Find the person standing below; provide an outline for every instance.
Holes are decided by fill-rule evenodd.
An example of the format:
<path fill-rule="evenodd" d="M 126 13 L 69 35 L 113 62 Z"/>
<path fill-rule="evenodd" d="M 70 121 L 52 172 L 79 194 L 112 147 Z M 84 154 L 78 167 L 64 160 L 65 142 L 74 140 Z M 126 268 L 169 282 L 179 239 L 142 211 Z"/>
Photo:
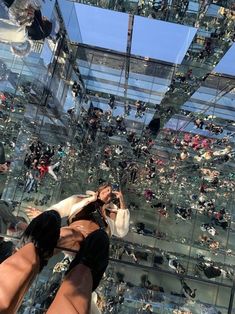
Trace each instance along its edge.
<path fill-rule="evenodd" d="M 5 157 L 5 152 L 3 143 L 0 142 L 0 172 L 7 172 L 8 168 L 8 167 Z"/>
<path fill-rule="evenodd" d="M 193 289 L 193 290 L 187 285 L 183 278 L 181 278 L 180 282 L 181 280 L 182 291 L 186 298 L 190 299 L 194 299 L 196 296 L 196 290 L 198 289 Z"/>
<path fill-rule="evenodd" d="M 15 304 L 17 300 L 17 296 L 25 293 L 27 289 L 23 290 L 32 281 L 32 274 L 37 273 L 39 269 L 40 253 L 44 250 L 35 250 L 34 239 L 38 239 L 36 243 L 40 243 L 40 234 L 45 239 L 47 230 L 45 225 L 58 216 L 63 217 L 68 217 L 69 225 L 60 229 L 60 236 L 57 242 L 57 247 L 77 250 L 78 252 L 70 265 L 69 270 L 53 302 L 46 313 L 51 314 L 63 314 L 66 308 L 66 314 L 88 314 L 90 310 L 91 298 L 92 291 L 96 289 L 108 265 L 109 255 L 109 237 L 113 235 L 119 237 L 123 237 L 129 232 L 129 226 L 130 214 L 125 205 L 124 198 L 121 192 L 114 192 L 109 184 L 104 184 L 98 188 L 97 192 L 89 191 L 87 198 L 80 195 L 74 195 L 52 206 L 42 214 L 38 209 L 32 208 L 28 208 L 28 215 L 34 218 L 23 236 L 27 235 L 27 239 L 30 239 L 32 243 L 27 244 L 19 250 L 17 258 L 25 257 L 25 254 L 31 256 L 34 264 L 30 264 L 27 258 L 28 267 L 21 267 L 21 271 L 16 267 L 15 271 L 22 276 L 22 271 L 24 272 L 24 277 L 23 286 L 18 286 L 17 290 L 14 284 L 15 279 L 9 284 L 9 276 L 5 277 L 0 283 L 0 295 L 4 294 L 4 300 L 7 306 L 1 305 L 1 297 L 0 300 L 0 311 L 8 314 L 7 309 L 12 307 L 12 303 Z M 0 264 L 0 271 L 5 274 L 10 271 Z M 119 208 L 111 202 L 114 196 L 119 202 Z M 39 227 L 45 231 L 37 233 L 35 226 Z M 7 284 L 8 292 L 6 295 L 4 287 Z M 15 278 L 14 271 L 11 270 L 11 276 Z M 50 227 L 47 232 L 54 232 Z M 14 262 L 14 255 L 9 259 Z M 54 225 L 57 229 L 58 224 Z M 53 240 L 51 236 L 50 243 Z"/>

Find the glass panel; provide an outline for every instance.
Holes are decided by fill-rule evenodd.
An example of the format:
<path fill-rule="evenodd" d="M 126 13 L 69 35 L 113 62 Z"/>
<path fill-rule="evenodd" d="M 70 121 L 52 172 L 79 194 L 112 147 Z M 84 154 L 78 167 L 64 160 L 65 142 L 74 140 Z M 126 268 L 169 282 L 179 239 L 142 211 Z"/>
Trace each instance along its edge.
<path fill-rule="evenodd" d="M 81 34 L 81 40 L 77 42 L 81 43 L 113 50 L 122 52 L 126 52 L 127 39 L 128 19 L 128 15 L 123 13 L 119 13 L 80 4 L 76 4 L 75 7 L 76 12 L 79 23 L 79 26 Z"/>
<path fill-rule="evenodd" d="M 155 313 L 179 313 L 184 310 L 193 313 L 227 313 L 234 276 L 235 253 L 234 246 L 234 138 L 234 80 L 230 56 L 233 46 L 225 57 L 230 64 L 224 68 L 222 57 L 229 48 L 233 37 L 233 18 L 230 12 L 224 10 L 232 4 L 227 1 L 220 1 L 225 7 L 205 5 L 201 2 L 167 1 L 138 3 L 133 1 L 96 1 L 93 5 L 129 12 L 158 20 L 145 20 L 149 25 L 158 24 L 163 34 L 170 23 L 158 21 L 178 22 L 170 25 L 174 31 L 185 29 L 181 44 L 164 50 L 159 36 L 156 52 L 161 52 L 160 59 L 182 63 L 174 66 L 163 61 L 128 55 L 126 49 L 128 31 L 126 14 L 106 11 L 66 1 L 59 1 L 60 10 L 52 9 L 53 1 L 44 1 L 42 11 L 69 33 L 62 39 L 61 32 L 43 42 L 34 42 L 32 51 L 26 58 L 19 58 L 12 54 L 10 45 L 0 43 L 0 140 L 4 148 L 8 169 L 0 174 L 0 232 L 2 237 L 0 244 L 0 259 L 4 260 L 22 231 L 17 228 L 18 220 L 30 222 L 25 210 L 29 205 L 44 210 L 56 202 L 74 194 L 83 193 L 89 189 L 95 190 L 101 181 L 108 181 L 122 189 L 127 206 L 131 214 L 130 231 L 124 239 L 112 237 L 110 249 L 110 264 L 105 277 L 97 292 L 104 296 L 106 307 L 102 313 L 146 313 L 149 303 Z M 63 253 L 51 259 L 48 266 L 37 279 L 25 300 L 20 313 L 33 308 L 36 313 L 41 313 L 47 309 L 53 296 L 53 291 L 60 281 L 64 271 L 59 274 L 53 266 L 65 257 Z M 86 7 L 87 12 L 102 12 L 108 34 L 104 39 L 97 35 L 98 30 L 91 32 L 91 28 L 100 21 L 101 16 L 86 13 L 77 19 L 75 6 L 80 9 Z M 149 32 L 143 29 L 142 37 L 134 36 L 144 48 Z M 111 27 L 121 22 L 122 27 L 119 38 Z M 185 295 L 186 284 L 192 291 L 197 288 L 195 297 Z M 112 21 L 106 18 L 106 12 L 113 17 Z M 167 35 L 167 40 L 173 45 L 174 41 Z M 58 19 L 61 12 L 64 24 Z M 220 65 L 211 72 L 220 59 Z M 84 46 L 73 44 L 81 41 Z M 181 47 L 189 50 L 182 52 Z"/>
<path fill-rule="evenodd" d="M 234 76 L 235 72 L 235 68 L 232 66 L 234 65 L 232 61 L 233 59 L 234 61 L 235 51 L 235 44 L 232 45 L 232 46 L 224 56 L 216 67 L 215 66 L 214 72 L 217 73 L 225 74 L 229 75 Z"/>
<path fill-rule="evenodd" d="M 135 55 L 146 57 L 176 64 L 181 64 L 182 61 L 198 29 L 183 26 L 145 18 L 141 17 L 135 16 L 134 21 L 132 41 L 131 49 L 131 53 Z"/>
<path fill-rule="evenodd" d="M 75 42 L 104 48 L 122 52 L 126 52 L 128 23 L 128 14 L 114 12 L 77 3 L 73 4 L 68 1 L 68 7 L 65 1 L 60 1 L 60 6 L 65 22 L 66 27 L 71 41 Z M 77 28 L 73 26 L 77 24 Z"/>
<path fill-rule="evenodd" d="M 69 1 L 59 0 L 58 2 L 60 7 L 60 11 L 62 14 L 63 19 L 66 30 L 70 40 L 72 41 L 70 42 L 80 42 L 81 40 L 81 36 L 80 29 L 76 13 L 75 9 L 75 5 L 74 2 Z"/>

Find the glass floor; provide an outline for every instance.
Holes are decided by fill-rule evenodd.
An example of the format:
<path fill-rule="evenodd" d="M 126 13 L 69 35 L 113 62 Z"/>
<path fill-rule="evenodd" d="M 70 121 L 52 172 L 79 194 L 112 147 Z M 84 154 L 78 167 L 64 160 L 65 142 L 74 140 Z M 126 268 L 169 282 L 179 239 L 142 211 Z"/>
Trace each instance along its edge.
<path fill-rule="evenodd" d="M 23 57 L 16 56 L 9 41 L 0 43 L 0 263 L 10 255 L 22 232 L 17 226 L 18 222 L 31 222 L 25 211 L 30 206 L 44 210 L 59 201 L 74 194 L 83 194 L 87 190 L 94 190 L 103 182 L 109 181 L 113 187 L 121 189 L 130 212 L 130 232 L 123 238 L 112 237 L 110 248 L 110 262 L 104 277 L 97 290 L 100 313 L 172 313 L 176 314 L 223 313 L 235 313 L 235 215 L 234 202 L 235 180 L 234 144 L 235 140 L 235 70 L 233 62 L 235 56 L 234 31 L 234 10 L 233 1 L 144 1 L 92 1 L 80 3 L 66 0 L 54 1 L 45 0 L 41 4 L 41 12 L 53 22 L 53 30 L 47 39 L 33 42 L 30 53 Z M 45 313 L 53 299 L 66 271 L 66 265 L 60 263 L 69 251 L 63 251 L 58 255 L 53 257 L 32 285 L 18 313 Z M 151 28 L 164 34 L 170 24 L 196 31 L 192 39 L 186 36 L 182 44 L 187 51 L 172 50 L 170 57 L 175 60 L 182 55 L 182 61 L 169 62 L 165 60 L 168 42 L 157 38 L 144 44 L 146 55 L 134 53 L 134 46 L 146 36 Z M 91 29 L 78 19 L 80 8 L 88 13 L 95 9 L 113 28 L 114 19 L 118 24 L 121 18 L 124 35 L 110 37 L 97 15 L 94 21 L 101 28 Z M 151 45 L 163 56 L 156 58 L 149 56 Z M 10 18 L 0 0 L 0 18 Z M 141 20 L 144 32 L 139 37 L 135 27 Z M 120 41 L 124 42 L 124 51 L 112 48 Z M 185 293 L 185 286 L 196 292 L 192 298 Z M 42 168 L 46 165 L 50 170 L 45 173 Z M 171 38 L 177 37 L 176 31 L 172 31 Z"/>

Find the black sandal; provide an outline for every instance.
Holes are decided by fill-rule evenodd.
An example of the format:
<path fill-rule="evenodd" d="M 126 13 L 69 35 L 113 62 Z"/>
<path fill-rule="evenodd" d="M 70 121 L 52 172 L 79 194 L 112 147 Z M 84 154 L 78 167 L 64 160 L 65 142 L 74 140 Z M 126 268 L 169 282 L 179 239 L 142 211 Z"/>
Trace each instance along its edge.
<path fill-rule="evenodd" d="M 54 210 L 50 210 L 44 212 L 32 220 L 24 232 L 19 243 L 16 247 L 20 248 L 30 242 L 32 242 L 37 250 L 39 256 L 40 262 L 40 272 L 44 266 L 47 265 L 48 260 L 52 256 L 57 243 L 60 236 L 61 218 L 58 212 Z"/>

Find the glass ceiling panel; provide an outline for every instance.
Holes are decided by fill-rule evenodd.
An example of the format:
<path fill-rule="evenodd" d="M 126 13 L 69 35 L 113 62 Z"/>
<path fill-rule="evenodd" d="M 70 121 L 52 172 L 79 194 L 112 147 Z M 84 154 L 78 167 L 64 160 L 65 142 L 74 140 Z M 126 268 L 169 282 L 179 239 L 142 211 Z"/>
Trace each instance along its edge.
<path fill-rule="evenodd" d="M 42 3 L 41 9 L 43 16 L 48 16 L 46 17 L 51 18 L 55 4 L 55 0 L 52 0 L 43 2 Z"/>
<path fill-rule="evenodd" d="M 128 14 L 108 10 L 83 4 L 60 0 L 59 2 L 66 28 L 71 41 L 88 45 L 95 46 L 126 53 L 128 26 Z"/>
<path fill-rule="evenodd" d="M 221 60 L 215 68 L 213 72 L 218 73 L 225 74 L 233 76 L 235 76 L 235 61 L 234 63 L 235 57 L 235 43 L 233 43 L 233 44 Z"/>
<path fill-rule="evenodd" d="M 219 12 L 220 6 L 213 4 L 211 4 L 208 9 L 206 15 L 208 16 L 217 17 L 221 17 L 223 16 L 219 15 Z"/>
<path fill-rule="evenodd" d="M 224 119 L 232 120 L 235 121 L 235 111 L 230 110 L 222 108 L 218 108 L 215 106 L 211 105 L 204 105 L 194 102 L 188 101 L 182 107 L 182 109 L 184 109 L 188 111 L 192 111 L 198 113 L 202 113 L 206 115 L 211 115 Z"/>
<path fill-rule="evenodd" d="M 102 62 L 97 60 L 97 53 L 95 52 L 92 57 L 89 53 L 80 57 L 77 61 L 77 63 L 87 89 L 104 93 L 113 94 L 123 97 L 125 96 L 125 83 L 124 57 L 118 57 L 112 54 L 107 53 L 102 55 Z M 139 61 L 137 65 L 136 60 L 131 60 L 127 91 L 126 97 L 135 101 L 139 100 L 150 103 L 159 104 L 162 100 L 165 94 L 169 90 L 170 79 L 169 79 L 172 67 L 166 66 L 159 66 L 153 65 L 146 67 L 143 65 L 145 61 Z M 149 72 L 153 75 L 139 74 L 142 73 Z M 83 61 L 81 58 L 87 59 Z M 136 73 L 137 71 L 141 73 Z"/>
<path fill-rule="evenodd" d="M 69 1 L 59 0 L 58 0 L 60 11 L 62 14 L 63 19 L 66 30 L 68 35 L 71 42 L 80 42 L 81 35 L 80 33 L 80 29 L 75 10 L 74 3 Z"/>
<path fill-rule="evenodd" d="M 76 3 L 75 8 L 79 24 L 81 35 L 81 43 L 87 44 L 93 46 L 103 47 L 104 48 L 122 52 L 126 52 L 127 39 L 128 19 L 128 14 L 113 11 Z"/>
<path fill-rule="evenodd" d="M 196 100 L 200 100 L 203 102 L 212 102 L 215 104 L 217 104 L 226 107 L 231 107 L 231 109 L 235 110 L 235 94 L 231 92 L 224 95 L 225 96 L 219 97 L 218 96 L 218 90 L 217 90 L 210 88 L 205 87 L 201 87 L 192 95 L 192 99 Z M 212 105 L 214 104 L 210 103 L 211 106 L 214 106 Z"/>
<path fill-rule="evenodd" d="M 165 22 L 158 20 L 150 19 L 138 16 L 135 16 L 134 21 L 131 53 L 135 55 L 152 58 L 155 59 L 176 64 L 181 64 L 182 61 L 197 31 L 196 28 Z"/>

